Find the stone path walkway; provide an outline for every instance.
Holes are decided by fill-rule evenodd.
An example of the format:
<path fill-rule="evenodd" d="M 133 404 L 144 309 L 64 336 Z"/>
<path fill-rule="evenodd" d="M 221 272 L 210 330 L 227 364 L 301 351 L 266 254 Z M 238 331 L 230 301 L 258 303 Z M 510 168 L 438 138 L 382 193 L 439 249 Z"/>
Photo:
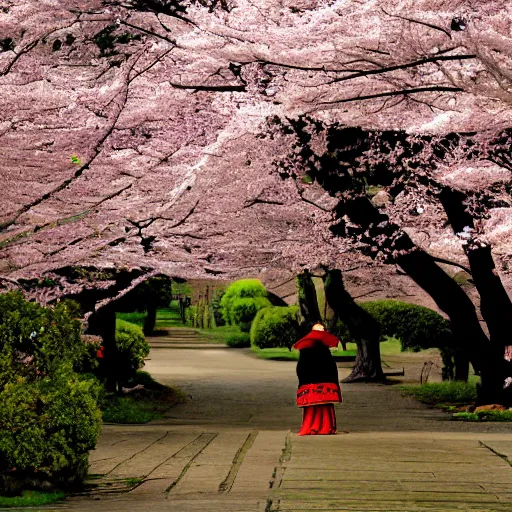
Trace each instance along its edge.
<path fill-rule="evenodd" d="M 98 475 L 97 488 L 87 496 L 78 496 L 50 509 L 76 511 L 130 511 L 136 508 L 145 511 L 209 512 L 426 511 L 512 511 L 512 429 L 510 424 L 465 424 L 448 421 L 444 413 L 423 407 L 411 399 L 402 397 L 391 386 L 354 384 L 343 386 L 344 402 L 337 409 L 340 433 L 335 436 L 297 437 L 301 413 L 294 405 L 295 363 L 259 360 L 245 350 L 211 348 L 205 349 L 153 349 L 146 369 L 159 381 L 180 386 L 190 397 L 188 401 L 170 410 L 164 419 L 149 425 L 133 426 L 105 425 L 97 449 L 90 455 L 91 473 Z M 342 377 L 349 369 L 340 368 Z"/>

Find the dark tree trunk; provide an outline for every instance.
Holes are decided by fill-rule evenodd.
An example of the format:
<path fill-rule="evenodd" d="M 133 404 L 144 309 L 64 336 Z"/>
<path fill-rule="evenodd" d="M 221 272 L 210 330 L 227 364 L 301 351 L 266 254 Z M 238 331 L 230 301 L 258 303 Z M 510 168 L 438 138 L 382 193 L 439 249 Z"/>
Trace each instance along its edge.
<path fill-rule="evenodd" d="M 430 255 L 419 249 L 417 249 L 396 258 L 397 264 L 422 288 L 432 297 L 440 309 L 449 316 L 452 330 L 455 340 L 455 345 L 454 349 L 456 353 L 465 352 L 477 372 L 481 369 L 481 360 L 490 342 L 483 331 L 477 316 L 474 304 L 456 282 L 437 265 Z M 465 374 L 467 365 L 461 355 L 458 362 L 465 367 L 458 370 L 460 376 Z M 457 366 L 455 372 L 457 376 Z"/>
<path fill-rule="evenodd" d="M 467 382 L 469 375 L 469 368 L 470 360 L 468 354 L 463 350 L 457 350 L 454 358 L 455 368 L 454 379 L 456 380 L 463 381 Z"/>
<path fill-rule="evenodd" d="M 316 291 L 310 272 L 306 269 L 304 272 L 298 275 L 296 279 L 298 290 L 298 303 L 303 321 L 302 323 L 305 330 L 309 331 L 314 324 L 322 322 L 322 318 L 319 309 Z"/>
<path fill-rule="evenodd" d="M 506 397 L 503 388 L 505 378 L 509 376 L 504 359 L 505 346 L 512 344 L 509 323 L 512 316 L 512 303 L 496 271 L 490 245 L 471 239 L 464 247 L 469 262 L 473 280 L 480 297 L 480 307 L 481 313 L 488 327 L 490 336 L 490 345 L 481 362 L 481 392 L 479 398 L 479 403 L 506 403 L 511 397 Z M 466 210 L 464 203 L 466 196 L 461 192 L 446 188 L 438 195 L 444 208 L 454 232 L 459 233 L 468 228 L 474 230 L 474 221 L 472 217 Z"/>
<path fill-rule="evenodd" d="M 186 302 L 184 298 L 180 296 L 179 299 L 180 317 L 183 324 L 187 323 L 186 322 L 186 312 L 185 314 L 186 308 Z"/>
<path fill-rule="evenodd" d="M 106 380 L 106 387 L 107 391 L 116 392 L 118 382 L 117 361 L 117 347 L 115 338 L 116 332 L 116 319 L 115 310 L 112 306 L 108 305 L 91 314 L 88 323 L 88 333 L 97 335 L 102 337 L 103 341 L 104 353 L 103 361 L 100 362 L 103 366 L 102 372 Z"/>
<path fill-rule="evenodd" d="M 382 370 L 380 355 L 380 327 L 376 321 L 353 300 L 349 293 L 345 290 L 341 270 L 335 269 L 327 272 L 324 277 L 326 299 L 330 306 L 349 330 L 351 334 L 357 341 L 357 352 L 356 363 L 351 374 L 342 382 L 369 381 L 384 381 L 385 377 Z"/>
<path fill-rule="evenodd" d="M 432 257 L 417 247 L 406 233 L 375 208 L 367 198 L 360 197 L 348 202 L 346 206 L 346 212 L 352 221 L 367 229 L 367 241 L 380 240 L 382 245 L 381 249 L 393 254 L 394 261 L 422 288 L 432 297 L 440 309 L 449 316 L 454 337 L 454 352 L 464 351 L 471 362 L 476 371 L 480 371 L 482 358 L 486 357 L 486 351 L 489 347 L 489 341 L 481 327 L 474 305 L 467 295 L 453 279 L 440 268 Z M 465 367 L 459 369 L 459 375 L 465 375 L 468 365 L 459 359 Z"/>
<path fill-rule="evenodd" d="M 145 295 L 146 308 L 147 314 L 144 322 L 143 331 L 145 336 L 151 336 L 155 330 L 158 300 L 156 295 L 153 289 L 148 286 Z"/>

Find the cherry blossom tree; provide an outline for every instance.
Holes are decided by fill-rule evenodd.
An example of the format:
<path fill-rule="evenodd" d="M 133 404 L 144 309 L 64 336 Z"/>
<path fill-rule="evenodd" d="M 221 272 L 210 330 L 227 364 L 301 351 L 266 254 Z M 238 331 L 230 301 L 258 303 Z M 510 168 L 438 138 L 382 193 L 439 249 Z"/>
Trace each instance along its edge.
<path fill-rule="evenodd" d="M 278 3 L 267 0 L 117 0 L 74 0 L 63 2 L 0 1 L 0 139 L 2 190 L 0 229 L 0 275 L 3 288 L 22 287 L 34 297 L 47 302 L 68 294 L 85 294 L 90 308 L 100 310 L 142 280 L 158 272 L 183 278 L 224 278 L 264 275 L 277 282 L 296 272 L 320 267 L 343 270 L 367 266 L 366 281 L 372 280 L 371 264 L 396 263 L 450 316 L 461 344 L 459 369 L 465 351 L 475 364 L 482 347 L 490 343 L 471 300 L 438 264 L 470 270 L 495 348 L 506 343 L 500 321 L 509 309 L 511 236 L 510 218 L 511 6 L 503 0 L 487 2 L 426 0 L 416 2 L 293 0 Z M 501 296 L 499 310 L 489 296 Z M 353 148 L 335 137 L 348 137 Z M 497 380 L 489 394 L 496 396 Z"/>

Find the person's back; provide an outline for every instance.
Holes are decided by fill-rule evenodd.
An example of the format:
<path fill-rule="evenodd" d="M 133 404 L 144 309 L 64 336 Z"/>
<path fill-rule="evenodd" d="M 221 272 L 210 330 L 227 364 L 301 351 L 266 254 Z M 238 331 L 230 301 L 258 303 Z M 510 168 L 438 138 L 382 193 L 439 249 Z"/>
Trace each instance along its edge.
<path fill-rule="evenodd" d="M 312 347 L 300 350 L 298 363 L 296 371 L 300 386 L 307 384 L 324 383 L 338 383 L 338 372 L 336 363 L 328 347 L 318 340 Z"/>

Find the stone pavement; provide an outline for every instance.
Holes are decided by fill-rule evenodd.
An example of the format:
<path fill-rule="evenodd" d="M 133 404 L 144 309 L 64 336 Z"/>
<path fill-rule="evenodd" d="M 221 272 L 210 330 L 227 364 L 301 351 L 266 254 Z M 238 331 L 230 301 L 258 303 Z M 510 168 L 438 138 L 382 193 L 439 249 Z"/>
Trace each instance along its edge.
<path fill-rule="evenodd" d="M 344 403 L 337 407 L 340 434 L 333 436 L 297 437 L 301 411 L 294 407 L 295 363 L 258 360 L 245 350 L 211 348 L 198 350 L 157 349 L 151 352 L 147 368 L 158 381 L 180 386 L 189 396 L 189 401 L 170 410 L 164 419 L 149 425 L 125 426 L 105 425 L 97 447 L 90 457 L 93 488 L 87 495 L 75 497 L 45 510 L 74 511 L 130 511 L 136 508 L 146 511 L 211 512 L 422 511 L 512 511 L 512 429 L 510 424 L 471 424 L 448 421 L 444 413 L 423 407 L 411 399 L 402 397 L 392 386 L 355 384 L 343 386 Z M 341 377 L 349 370 L 341 368 Z"/>

